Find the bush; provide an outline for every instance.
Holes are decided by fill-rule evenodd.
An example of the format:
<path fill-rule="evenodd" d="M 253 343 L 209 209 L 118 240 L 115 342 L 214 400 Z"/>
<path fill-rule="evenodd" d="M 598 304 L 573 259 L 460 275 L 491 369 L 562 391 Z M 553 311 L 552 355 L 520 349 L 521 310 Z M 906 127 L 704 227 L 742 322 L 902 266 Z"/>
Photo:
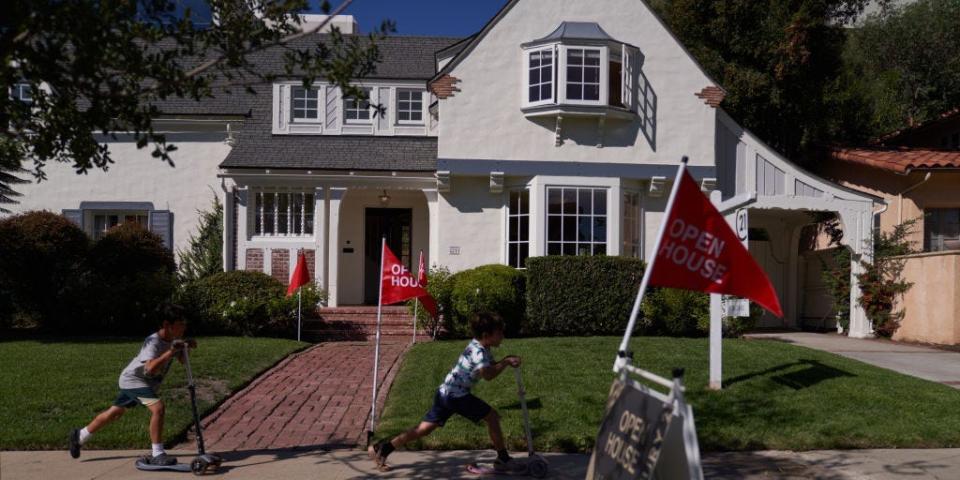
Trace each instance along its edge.
<path fill-rule="evenodd" d="M 453 276 L 447 267 L 439 266 L 434 266 L 427 273 L 427 290 L 433 297 L 437 303 L 438 307 L 438 315 L 449 320 L 452 314 L 452 308 L 451 299 L 453 287 Z M 416 311 L 418 327 L 420 324 L 424 330 L 431 333 L 436 334 L 442 322 L 442 318 L 432 318 L 428 312 L 423 308 L 414 308 L 414 300 L 406 302 L 412 316 Z"/>
<path fill-rule="evenodd" d="M 37 326 L 54 330 L 75 317 L 76 282 L 79 277 L 83 259 L 89 249 L 89 240 L 83 231 L 63 216 L 48 212 L 34 211 L 0 220 L 0 308 L 0 326 Z"/>
<path fill-rule="evenodd" d="M 113 228 L 94 244 L 85 262 L 85 273 L 82 283 L 84 296 L 82 301 L 85 320 L 83 324 L 84 331 L 109 332 L 115 334 L 141 334 L 156 328 L 162 319 L 156 308 L 171 300 L 176 288 L 175 263 L 172 252 L 165 247 L 159 236 L 134 223 L 126 223 Z"/>
<path fill-rule="evenodd" d="M 705 336 L 709 333 L 710 314 L 709 307 L 709 294 L 699 292 L 667 288 L 649 288 L 645 295 L 644 301 L 641 307 L 643 313 L 642 318 L 638 320 L 634 334 L 664 336 L 687 337 Z"/>
<path fill-rule="evenodd" d="M 643 262 L 633 258 L 598 256 L 547 256 L 528 258 L 527 263 L 528 291 L 527 298 L 527 319 L 523 333 L 529 335 L 603 335 L 612 334 L 623 335 L 643 272 Z"/>
<path fill-rule="evenodd" d="M 242 271 L 231 271 L 218 273 L 187 284 L 182 292 L 181 301 L 188 310 L 192 332 L 222 335 L 292 335 L 295 330 L 297 310 L 297 296 L 285 297 L 286 289 L 282 283 L 270 276 L 260 272 Z M 314 314 L 315 306 L 327 297 L 323 291 L 310 284 L 303 288 L 303 316 L 309 318 Z"/>
<path fill-rule="evenodd" d="M 764 308 L 752 301 L 749 308 L 750 317 L 725 317 L 723 324 L 723 336 L 736 338 L 741 336 L 745 333 L 755 328 L 760 318 L 764 312 Z M 706 330 L 709 331 L 709 323 Z"/>
<path fill-rule="evenodd" d="M 223 206 L 214 195 L 212 210 L 206 211 L 198 210 L 199 222 L 196 233 L 190 236 L 188 249 L 178 251 L 180 260 L 179 267 L 179 274 L 181 281 L 185 283 L 209 276 L 224 271 L 223 264 Z"/>
<path fill-rule="evenodd" d="M 505 265 L 485 265 L 460 272 L 453 276 L 453 285 L 450 297 L 450 302 L 452 313 L 450 320 L 447 324 L 449 334 L 456 337 L 465 338 L 472 336 L 468 320 L 478 312 L 485 311 L 499 314 L 505 320 L 507 336 L 517 336 L 523 328 L 525 277 L 524 272 Z"/>

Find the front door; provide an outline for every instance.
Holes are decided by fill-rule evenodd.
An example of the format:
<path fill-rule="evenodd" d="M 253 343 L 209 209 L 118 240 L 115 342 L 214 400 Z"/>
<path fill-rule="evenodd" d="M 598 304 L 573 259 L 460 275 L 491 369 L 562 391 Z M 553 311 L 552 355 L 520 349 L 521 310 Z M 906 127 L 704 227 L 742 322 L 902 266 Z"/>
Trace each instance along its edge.
<path fill-rule="evenodd" d="M 378 303 L 381 255 L 381 239 L 385 236 L 387 245 L 402 263 L 409 269 L 411 265 L 412 234 L 412 210 L 400 208 L 365 208 L 365 250 L 364 297 L 366 305 L 374 305 Z"/>

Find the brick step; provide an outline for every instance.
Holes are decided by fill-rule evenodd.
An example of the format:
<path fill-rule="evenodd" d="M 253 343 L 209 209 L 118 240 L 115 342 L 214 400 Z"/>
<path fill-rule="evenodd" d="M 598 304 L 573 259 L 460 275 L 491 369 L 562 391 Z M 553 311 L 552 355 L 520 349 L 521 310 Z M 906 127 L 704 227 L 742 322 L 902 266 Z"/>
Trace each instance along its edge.
<path fill-rule="evenodd" d="M 376 337 L 376 330 L 335 329 L 311 329 L 302 331 L 304 340 L 316 342 L 327 341 L 373 341 Z M 412 337 L 412 329 L 381 329 L 381 341 L 387 341 L 391 342 L 402 341 L 409 341 Z M 426 332 L 417 331 L 417 342 L 430 341 L 430 335 Z"/>
<path fill-rule="evenodd" d="M 352 318 L 346 317 L 337 317 L 333 318 L 325 317 L 321 319 L 311 320 L 311 322 L 330 324 L 344 323 L 362 325 L 374 325 L 378 322 L 376 317 L 356 317 Z M 382 324 L 398 325 L 407 324 L 413 324 L 413 317 L 384 317 L 380 320 Z"/>
<path fill-rule="evenodd" d="M 343 307 L 325 307 L 316 309 L 320 315 L 329 314 L 376 314 L 377 310 L 377 306 L 347 306 Z M 381 311 L 385 314 L 408 314 L 408 310 L 406 306 L 383 306 Z"/>

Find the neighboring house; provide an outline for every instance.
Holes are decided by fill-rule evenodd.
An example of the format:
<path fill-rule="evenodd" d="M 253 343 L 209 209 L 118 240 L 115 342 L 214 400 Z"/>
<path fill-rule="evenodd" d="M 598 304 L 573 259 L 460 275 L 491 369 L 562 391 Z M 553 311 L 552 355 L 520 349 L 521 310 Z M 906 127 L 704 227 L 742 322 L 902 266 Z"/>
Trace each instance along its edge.
<path fill-rule="evenodd" d="M 415 267 L 417 252 L 424 251 L 431 263 L 456 271 L 494 262 L 522 268 L 527 257 L 546 255 L 619 255 L 649 258 L 680 157 L 689 155 L 692 176 L 727 205 L 744 203 L 749 209 L 750 249 L 770 275 L 786 312 L 786 319 L 762 318 L 762 327 L 799 327 L 807 301 L 800 245 L 803 228 L 811 222 L 809 211 L 837 212 L 855 259 L 870 257 L 874 198 L 833 184 L 802 171 L 740 126 L 721 108 L 724 90 L 710 78 L 646 4 L 633 0 L 578 1 L 510 0 L 477 34 L 464 39 L 396 36 L 381 42 L 383 60 L 375 73 L 357 82 L 370 92 L 370 103 L 385 106 L 385 115 L 377 115 L 368 103 L 342 97 L 338 89 L 319 81 L 307 91 L 296 78 L 278 81 L 247 101 L 250 109 L 215 177 L 225 205 L 225 268 L 263 271 L 285 282 L 300 250 L 307 254 L 314 279 L 329 292 L 329 306 L 376 304 L 381 237 L 408 266 Z M 851 335 L 866 336 L 872 331 L 861 309 L 853 307 Z M 277 51 L 258 52 L 263 68 L 279 68 Z"/>
<path fill-rule="evenodd" d="M 823 174 L 844 185 L 885 199 L 889 207 L 877 215 L 876 227 L 888 233 L 897 225 L 909 220 L 917 222 L 911 238 L 915 247 L 923 252 L 908 258 L 904 275 L 906 280 L 915 284 L 904 297 L 901 305 L 907 313 L 894 338 L 905 340 L 947 344 L 960 344 L 960 108 L 944 114 L 938 119 L 884 136 L 872 145 L 856 148 L 837 148 L 831 151 L 832 161 L 824 166 Z"/>

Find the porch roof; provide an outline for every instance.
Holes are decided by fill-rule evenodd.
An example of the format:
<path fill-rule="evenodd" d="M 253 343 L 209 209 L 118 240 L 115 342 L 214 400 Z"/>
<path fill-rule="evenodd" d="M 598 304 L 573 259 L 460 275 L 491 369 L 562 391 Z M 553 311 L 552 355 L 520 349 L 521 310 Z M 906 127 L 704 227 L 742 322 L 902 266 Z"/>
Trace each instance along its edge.
<path fill-rule="evenodd" d="M 425 171 L 435 171 L 437 163 L 437 139 L 433 137 L 383 137 L 361 136 L 354 137 L 334 136 L 277 136 L 262 139 L 240 136 L 236 145 L 221 164 L 220 168 L 282 168 L 329 170 Z"/>

